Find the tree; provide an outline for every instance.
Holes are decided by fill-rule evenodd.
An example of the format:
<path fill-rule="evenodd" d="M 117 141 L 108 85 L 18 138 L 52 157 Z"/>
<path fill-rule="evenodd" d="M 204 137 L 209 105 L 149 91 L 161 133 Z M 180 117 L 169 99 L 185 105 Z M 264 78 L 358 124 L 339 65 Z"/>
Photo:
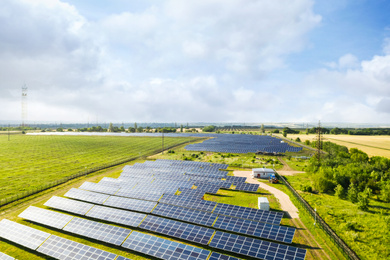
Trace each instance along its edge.
<path fill-rule="evenodd" d="M 301 142 L 301 140 L 298 136 L 295 141 L 297 142 Z"/>
<path fill-rule="evenodd" d="M 367 211 L 368 209 L 369 203 L 368 194 L 365 192 L 360 192 L 358 195 L 358 207 L 360 210 Z"/>
<path fill-rule="evenodd" d="M 59 132 L 63 132 L 63 128 L 57 128 L 56 131 Z"/>
<path fill-rule="evenodd" d="M 381 200 L 386 202 L 390 202 L 390 182 L 387 182 L 389 183 L 383 185 L 383 187 L 381 191 L 381 197 L 380 195 Z"/>
<path fill-rule="evenodd" d="M 335 189 L 335 196 L 336 196 L 341 199 L 345 198 L 345 191 L 342 185 L 338 184 Z"/>
<path fill-rule="evenodd" d="M 261 129 L 260 127 L 261 133 L 265 133 L 265 131 L 264 124 L 261 124 Z"/>
<path fill-rule="evenodd" d="M 205 132 L 214 132 L 216 127 L 212 125 L 208 126 L 207 126 L 202 129 L 204 133 Z"/>
<path fill-rule="evenodd" d="M 356 187 L 353 183 L 351 183 L 348 189 L 348 193 L 347 194 L 348 198 L 352 203 L 356 203 L 358 200 L 358 191 Z"/>
<path fill-rule="evenodd" d="M 137 129 L 138 127 L 137 128 L 137 123 L 134 123 L 134 128 Z"/>
<path fill-rule="evenodd" d="M 110 132 L 114 132 L 114 128 L 112 123 L 110 123 L 109 126 L 108 131 Z"/>
<path fill-rule="evenodd" d="M 180 132 L 183 132 L 183 125 L 181 123 L 180 128 Z"/>
<path fill-rule="evenodd" d="M 287 137 L 287 132 L 283 132 L 283 136 L 286 137 Z"/>

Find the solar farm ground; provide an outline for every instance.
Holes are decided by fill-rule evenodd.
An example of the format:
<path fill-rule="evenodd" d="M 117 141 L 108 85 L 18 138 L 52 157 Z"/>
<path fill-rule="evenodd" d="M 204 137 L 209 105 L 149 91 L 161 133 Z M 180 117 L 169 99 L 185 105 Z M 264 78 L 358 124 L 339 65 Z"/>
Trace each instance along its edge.
<path fill-rule="evenodd" d="M 115 137 L 105 136 L 101 137 L 73 136 L 49 136 L 12 135 L 9 142 L 7 135 L 0 135 L 0 199 L 37 189 L 46 184 L 93 168 L 100 167 L 120 161 L 124 160 L 152 154 L 161 150 L 161 138 L 151 137 Z M 196 138 L 184 137 L 176 138 L 164 138 L 165 148 L 196 140 Z"/>

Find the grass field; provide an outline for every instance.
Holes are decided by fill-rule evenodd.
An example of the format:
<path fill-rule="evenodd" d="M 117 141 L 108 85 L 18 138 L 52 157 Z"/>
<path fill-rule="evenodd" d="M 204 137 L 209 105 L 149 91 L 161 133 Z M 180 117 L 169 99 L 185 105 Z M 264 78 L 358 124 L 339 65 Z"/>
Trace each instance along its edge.
<path fill-rule="evenodd" d="M 390 158 L 390 136 L 369 136 L 347 135 L 331 135 L 325 134 L 327 135 L 323 135 L 323 141 L 330 141 L 335 143 L 341 145 L 345 146 L 349 148 L 356 148 L 368 154 L 369 157 L 376 156 L 381 156 L 385 157 Z M 312 134 L 308 135 L 304 134 L 288 134 L 287 138 L 295 140 L 298 137 L 303 141 L 307 140 L 312 141 L 316 140 L 316 135 Z"/>
<path fill-rule="evenodd" d="M 9 142 L 7 136 L 0 136 L 0 199 L 17 194 L 22 192 L 36 189 L 43 185 L 74 174 L 93 168 L 105 165 L 126 159 L 134 158 L 145 155 L 149 155 L 154 152 L 161 150 L 161 138 L 151 137 L 94 137 L 72 136 L 43 136 L 13 135 Z M 173 146 L 185 142 L 197 139 L 193 138 L 183 138 L 164 138 L 165 147 Z"/>

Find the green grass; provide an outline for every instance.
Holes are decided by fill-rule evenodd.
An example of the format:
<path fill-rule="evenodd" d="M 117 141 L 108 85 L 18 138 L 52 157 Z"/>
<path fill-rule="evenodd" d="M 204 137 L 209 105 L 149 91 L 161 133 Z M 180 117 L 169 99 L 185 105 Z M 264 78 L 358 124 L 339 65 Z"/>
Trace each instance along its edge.
<path fill-rule="evenodd" d="M 109 137 L 61 136 L 43 136 L 13 135 L 9 142 L 7 136 L 0 136 L 0 199 L 37 189 L 48 183 L 54 182 L 59 179 L 73 175 L 77 173 L 108 165 L 123 160 L 135 158 L 157 152 L 161 149 L 161 138 L 153 137 Z M 169 147 L 193 140 L 197 140 L 194 138 L 164 138 L 165 147 Z"/>
<path fill-rule="evenodd" d="M 390 203 L 386 203 L 376 200 L 376 197 L 370 199 L 370 204 L 369 211 L 365 212 L 358 209 L 357 205 L 345 200 L 340 199 L 332 194 L 313 194 L 299 191 L 301 186 L 306 184 L 310 185 L 310 173 L 297 174 L 299 175 L 289 176 L 287 179 L 290 183 L 312 207 L 317 209 L 317 212 L 332 229 L 358 254 L 361 259 L 390 259 L 390 221 L 386 222 L 386 217 L 390 220 Z"/>

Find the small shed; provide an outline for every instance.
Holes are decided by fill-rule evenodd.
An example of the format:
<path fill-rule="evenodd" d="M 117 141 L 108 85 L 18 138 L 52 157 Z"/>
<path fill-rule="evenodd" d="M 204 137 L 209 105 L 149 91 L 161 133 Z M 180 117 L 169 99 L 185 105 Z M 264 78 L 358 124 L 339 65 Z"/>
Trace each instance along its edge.
<path fill-rule="evenodd" d="M 255 178 L 269 179 L 269 178 L 271 174 L 275 174 L 275 171 L 273 169 L 265 168 L 253 168 L 252 171 L 252 177 Z"/>
<path fill-rule="evenodd" d="M 270 208 L 269 206 L 269 202 L 267 198 L 268 197 L 258 197 L 258 208 L 262 210 L 267 210 L 268 212 Z"/>

